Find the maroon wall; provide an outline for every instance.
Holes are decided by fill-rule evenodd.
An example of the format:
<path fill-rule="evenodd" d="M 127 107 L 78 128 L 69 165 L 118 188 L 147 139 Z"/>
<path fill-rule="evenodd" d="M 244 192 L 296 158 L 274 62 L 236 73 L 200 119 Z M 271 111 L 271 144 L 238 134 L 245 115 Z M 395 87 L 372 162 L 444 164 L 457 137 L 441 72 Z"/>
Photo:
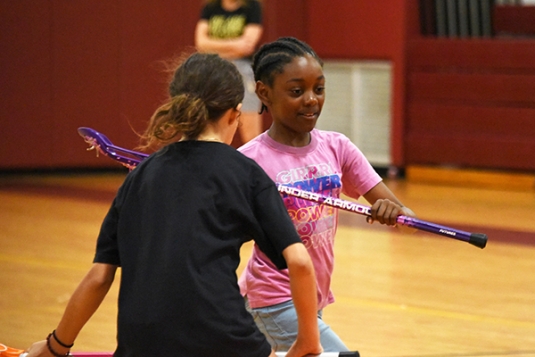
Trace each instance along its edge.
<path fill-rule="evenodd" d="M 50 164 L 52 159 L 51 145 L 48 143 L 53 129 L 52 82 L 52 53 L 50 49 L 50 35 L 51 31 L 49 22 L 41 19 L 51 17 L 52 9 L 49 2 L 25 0 L 15 2 L 5 1 L 0 2 L 0 49 L 0 77 L 2 82 L 0 100 L 0 119 L 2 126 L 2 142 L 0 146 L 0 166 L 7 167 L 14 165 L 23 166 L 32 166 L 38 156 L 45 163 Z M 24 11 L 29 8 L 33 11 Z"/>
<path fill-rule="evenodd" d="M 85 145 L 75 132 L 79 126 L 88 126 L 103 132 L 117 145 L 132 147 L 136 145 L 136 136 L 130 128 L 140 131 L 158 104 L 165 98 L 166 80 L 159 62 L 193 45 L 193 33 L 202 1 L 157 0 L 149 2 L 129 2 L 125 0 L 95 1 L 42 0 L 0 1 L 0 32 L 10 35 L 1 37 L 0 72 L 3 81 L 1 101 L 5 140 L 0 150 L 0 169 L 92 167 L 112 167 L 117 164 L 84 153 Z M 403 92 L 404 44 L 407 0 L 367 2 L 351 2 L 336 0 L 327 5 L 321 0 L 270 0 L 264 2 L 265 20 L 264 42 L 283 36 L 295 36 L 309 42 L 323 58 L 390 59 L 395 61 L 397 94 Z M 402 111 L 394 109 L 395 122 L 402 121 Z M 396 107 L 403 105 L 402 96 L 395 94 Z"/>
<path fill-rule="evenodd" d="M 393 0 L 359 1 L 332 0 L 327 2 L 322 0 L 309 0 L 308 37 L 310 43 L 320 56 L 326 59 L 375 59 L 391 61 L 393 70 L 392 75 L 392 103 L 391 150 L 393 165 L 404 166 L 404 148 L 403 141 L 405 122 L 406 55 L 406 44 L 408 39 L 417 36 L 419 32 L 418 0 Z"/>
<path fill-rule="evenodd" d="M 134 148 L 137 138 L 132 129 L 141 131 L 154 110 L 165 97 L 167 79 L 162 71 L 161 62 L 193 45 L 193 35 L 202 2 L 181 0 L 154 0 L 149 2 L 71 0 L 0 0 L 0 76 L 2 83 L 0 99 L 0 116 L 3 142 L 0 146 L 0 170 L 44 168 L 117 167 L 111 160 L 98 159 L 83 151 L 86 146 L 76 132 L 79 126 L 88 126 L 103 132 L 118 145 Z M 483 167 L 534 169 L 535 163 L 526 155 L 533 152 L 535 94 L 535 40 L 459 40 L 424 38 L 419 35 L 418 0 L 347 1 L 343 0 L 265 0 L 264 4 L 265 18 L 264 42 L 282 36 L 296 36 L 310 43 L 323 59 L 372 59 L 389 60 L 393 63 L 392 154 L 395 165 L 422 164 L 447 164 Z"/>
<path fill-rule="evenodd" d="M 499 36 L 529 36 L 531 37 L 535 35 L 535 6 L 512 6 L 503 5 L 499 6 L 495 6 L 493 13 L 494 32 Z"/>
<path fill-rule="evenodd" d="M 132 129 L 140 132 L 157 106 L 166 98 L 166 80 L 161 61 L 172 57 L 193 46 L 194 30 L 203 1 L 169 0 L 138 1 L 116 0 L 101 1 L 81 0 L 0 0 L 0 77 L 2 81 L 0 100 L 0 115 L 3 141 L 0 147 L 0 170 L 87 167 L 116 167 L 116 163 L 98 158 L 84 152 L 86 146 L 75 130 L 81 126 L 88 126 L 105 133 L 115 144 L 130 148 L 135 146 L 137 137 Z M 284 35 L 305 38 L 305 0 L 293 1 L 288 5 L 282 0 L 270 0 L 265 9 L 265 40 L 272 40 Z"/>
<path fill-rule="evenodd" d="M 531 157 L 535 149 L 535 59 L 535 38 L 526 36 L 535 34 L 535 7 L 517 6 L 494 6 L 493 11 L 492 32 L 496 35 L 492 38 L 440 38 L 414 36 L 407 43 L 407 71 L 405 128 L 403 132 L 404 144 L 404 161 L 406 165 L 415 164 L 527 171 L 535 171 L 535 161 Z"/>
<path fill-rule="evenodd" d="M 0 151 L 0 169 L 34 168 L 91 167 L 116 166 L 113 162 L 96 158 L 83 152 L 86 146 L 75 130 L 81 126 L 89 126 L 103 132 L 117 144 L 132 148 L 136 143 L 136 137 L 129 126 L 141 130 L 154 109 L 165 97 L 165 78 L 158 61 L 170 57 L 192 43 L 194 26 L 200 7 L 200 3 L 162 0 L 148 2 L 133 2 L 125 0 L 93 1 L 27 0 L 16 1 L 2 0 L 0 4 L 0 48 L 0 74 L 2 85 L 0 100 L 4 139 Z"/>
<path fill-rule="evenodd" d="M 535 170 L 535 160 L 531 157 L 535 149 L 535 60 L 535 40 L 504 40 L 500 39 L 484 40 L 420 39 L 409 42 L 409 58 L 407 111 L 407 126 L 405 131 L 406 155 L 405 159 L 407 164 L 426 164 L 495 169 Z"/>

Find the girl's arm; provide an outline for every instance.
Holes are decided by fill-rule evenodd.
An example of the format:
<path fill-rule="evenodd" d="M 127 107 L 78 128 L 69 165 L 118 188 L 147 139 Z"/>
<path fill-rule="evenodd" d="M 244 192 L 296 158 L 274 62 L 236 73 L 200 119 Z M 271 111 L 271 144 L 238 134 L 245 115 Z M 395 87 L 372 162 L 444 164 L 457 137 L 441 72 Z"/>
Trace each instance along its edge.
<path fill-rule="evenodd" d="M 289 272 L 291 292 L 298 319 L 298 329 L 297 338 L 293 345 L 287 353 L 286 357 L 301 356 L 312 354 L 318 354 L 322 352 L 320 341 L 317 317 L 317 294 L 316 281 L 313 264 L 306 248 L 302 243 L 296 243 L 287 247 L 282 253 L 286 261 Z"/>
<path fill-rule="evenodd" d="M 117 266 L 99 263 L 95 263 L 80 283 L 70 299 L 58 326 L 55 331 L 57 338 L 65 345 L 72 345 L 80 331 L 100 305 L 112 285 L 116 272 Z M 46 341 L 41 341 L 33 344 L 29 349 L 28 357 L 48 357 L 53 356 L 48 349 Z M 49 337 L 50 346 L 54 351 L 60 354 L 66 354 L 69 349 L 60 345 L 54 337 Z"/>
<path fill-rule="evenodd" d="M 402 215 L 413 217 L 417 215 L 409 208 L 404 206 L 401 202 L 387 186 L 382 181 L 365 194 L 362 196 L 372 205 L 371 209 L 372 215 L 368 220 L 369 223 L 373 223 L 374 221 L 378 221 L 382 224 L 393 226 L 396 226 L 396 222 L 397 216 Z M 400 226 L 401 230 L 406 233 L 413 233 L 418 229 Z"/>
<path fill-rule="evenodd" d="M 209 26 L 207 20 L 201 20 L 196 24 L 195 35 L 195 46 L 199 52 L 210 52 L 219 54 L 222 58 L 231 59 L 236 59 L 251 56 L 254 52 L 262 34 L 263 29 L 261 25 L 257 24 L 250 24 L 245 26 L 242 36 L 231 39 L 214 39 L 209 36 Z"/>

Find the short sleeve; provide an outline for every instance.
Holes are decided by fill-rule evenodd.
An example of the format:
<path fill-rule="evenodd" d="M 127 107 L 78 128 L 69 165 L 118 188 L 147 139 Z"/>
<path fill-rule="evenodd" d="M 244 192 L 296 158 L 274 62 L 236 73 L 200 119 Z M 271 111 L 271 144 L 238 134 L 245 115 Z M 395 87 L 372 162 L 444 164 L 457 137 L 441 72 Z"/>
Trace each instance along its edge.
<path fill-rule="evenodd" d="M 262 24 L 262 9 L 261 4 L 257 1 L 255 0 L 251 0 L 253 1 L 250 1 L 247 9 L 247 16 L 248 20 L 247 23 L 250 24 Z"/>
<path fill-rule="evenodd" d="M 210 10 L 210 6 L 209 5 L 205 5 L 207 6 L 204 6 L 202 10 L 201 9 L 200 19 L 203 20 L 209 20 L 212 14 Z"/>
<path fill-rule="evenodd" d="M 121 266 L 118 248 L 117 234 L 118 226 L 118 211 L 116 208 L 116 198 L 103 221 L 97 241 L 96 253 L 93 262 L 96 263 L 104 263 Z"/>
<path fill-rule="evenodd" d="M 382 181 L 382 179 L 369 162 L 365 156 L 356 145 L 351 142 L 347 137 L 340 135 L 339 140 L 341 141 L 340 145 L 337 145 L 340 149 L 337 155 L 341 161 L 343 189 L 343 193 L 353 198 L 358 198 Z"/>

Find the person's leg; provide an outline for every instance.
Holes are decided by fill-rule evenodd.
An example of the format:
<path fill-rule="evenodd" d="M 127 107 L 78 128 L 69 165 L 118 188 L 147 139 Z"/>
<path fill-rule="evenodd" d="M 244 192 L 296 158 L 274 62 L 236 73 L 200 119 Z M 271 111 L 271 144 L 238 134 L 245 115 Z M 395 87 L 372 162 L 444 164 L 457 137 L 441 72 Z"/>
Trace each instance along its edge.
<path fill-rule="evenodd" d="M 292 301 L 266 307 L 252 309 L 246 304 L 248 310 L 252 315 L 256 324 L 261 332 L 265 335 L 272 348 L 276 351 L 288 351 L 291 346 L 297 337 L 297 318 Z"/>
<path fill-rule="evenodd" d="M 249 309 L 259 329 L 264 334 L 275 351 L 288 351 L 297 337 L 297 315 L 292 301 L 291 301 L 267 307 L 253 309 Z M 349 351 L 345 345 L 332 329 L 321 319 L 321 310 L 318 315 L 318 325 L 320 332 L 320 341 L 325 352 L 334 352 Z"/>
<path fill-rule="evenodd" d="M 350 351 L 347 347 L 337 334 L 332 330 L 330 326 L 325 323 L 322 318 L 322 311 L 319 311 L 318 316 L 318 324 L 320 332 L 320 340 L 323 348 L 325 352 L 339 352 Z"/>
<path fill-rule="evenodd" d="M 262 104 L 254 91 L 256 86 L 250 61 L 246 59 L 238 59 L 233 61 L 242 76 L 244 84 L 244 98 L 242 102 L 240 121 L 240 125 L 238 131 L 243 145 L 258 135 L 263 131 L 263 125 L 262 116 L 258 113 Z"/>

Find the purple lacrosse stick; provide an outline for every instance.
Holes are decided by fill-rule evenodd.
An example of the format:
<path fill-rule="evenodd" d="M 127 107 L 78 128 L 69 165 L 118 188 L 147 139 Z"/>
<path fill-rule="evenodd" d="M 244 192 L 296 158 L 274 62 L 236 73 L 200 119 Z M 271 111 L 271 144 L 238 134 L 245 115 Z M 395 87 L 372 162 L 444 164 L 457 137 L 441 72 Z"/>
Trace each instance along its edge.
<path fill-rule="evenodd" d="M 119 162 L 131 170 L 135 168 L 137 164 L 147 157 L 147 154 L 125 149 L 114 145 L 111 142 L 106 136 L 91 128 L 81 127 L 78 132 L 91 147 L 87 150 L 95 149 L 99 152 Z M 401 215 L 397 217 L 397 223 L 401 225 L 463 241 L 480 248 L 485 248 L 487 241 L 487 235 L 482 233 L 472 233 L 432 223 L 408 216 Z M 354 202 L 302 190 L 297 188 L 281 185 L 277 185 L 279 192 L 292 196 L 315 202 L 366 216 L 371 216 L 371 208 Z"/>

